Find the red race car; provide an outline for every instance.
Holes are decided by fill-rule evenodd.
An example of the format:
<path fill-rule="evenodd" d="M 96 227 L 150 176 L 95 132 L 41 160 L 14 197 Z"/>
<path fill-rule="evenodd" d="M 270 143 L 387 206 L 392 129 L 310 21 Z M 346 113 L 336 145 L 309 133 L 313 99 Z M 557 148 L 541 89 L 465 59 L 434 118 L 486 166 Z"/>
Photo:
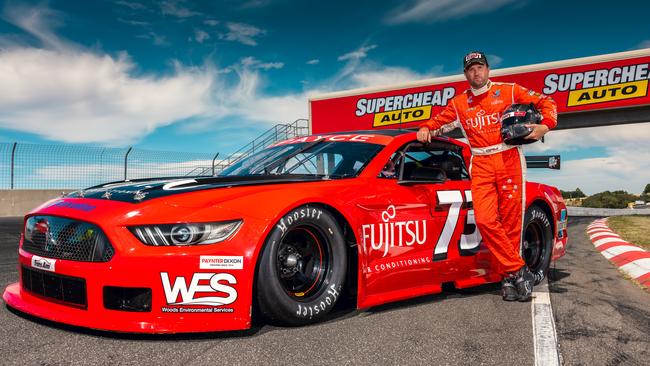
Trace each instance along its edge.
<path fill-rule="evenodd" d="M 78 191 L 48 202 L 26 215 L 19 251 L 20 282 L 9 285 L 2 296 L 9 306 L 34 316 L 72 325 L 112 331 L 158 333 L 220 331 L 250 328 L 254 311 L 276 324 L 299 325 L 322 320 L 342 296 L 354 296 L 359 309 L 441 291 L 444 282 L 463 288 L 501 281 L 495 270 L 495 260 L 484 244 L 474 222 L 468 170 L 469 146 L 453 139 L 437 138 L 430 144 L 417 143 L 413 131 L 379 130 L 303 137 L 280 142 L 229 167 L 218 176 L 116 182 Z M 550 262 L 564 254 L 567 240 L 566 209 L 558 189 L 530 181 L 525 188 L 527 197 L 522 254 L 532 270 L 547 270 Z"/>

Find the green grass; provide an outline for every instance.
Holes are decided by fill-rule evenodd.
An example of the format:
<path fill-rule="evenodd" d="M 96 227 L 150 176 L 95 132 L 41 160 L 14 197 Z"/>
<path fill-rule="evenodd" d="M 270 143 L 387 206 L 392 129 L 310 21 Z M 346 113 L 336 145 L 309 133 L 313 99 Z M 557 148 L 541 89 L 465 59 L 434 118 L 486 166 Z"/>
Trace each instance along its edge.
<path fill-rule="evenodd" d="M 650 216 L 614 216 L 607 219 L 608 226 L 625 240 L 630 243 L 640 246 L 647 250 L 650 250 Z"/>

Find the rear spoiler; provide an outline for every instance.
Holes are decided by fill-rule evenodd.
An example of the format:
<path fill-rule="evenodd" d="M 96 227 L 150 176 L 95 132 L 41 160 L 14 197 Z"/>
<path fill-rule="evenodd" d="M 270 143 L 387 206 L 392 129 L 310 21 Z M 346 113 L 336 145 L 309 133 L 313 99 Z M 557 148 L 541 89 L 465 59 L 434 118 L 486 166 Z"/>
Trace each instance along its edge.
<path fill-rule="evenodd" d="M 560 170 L 561 162 L 560 155 L 547 155 L 545 156 L 525 156 L 526 160 L 527 168 L 546 168 L 551 169 Z"/>

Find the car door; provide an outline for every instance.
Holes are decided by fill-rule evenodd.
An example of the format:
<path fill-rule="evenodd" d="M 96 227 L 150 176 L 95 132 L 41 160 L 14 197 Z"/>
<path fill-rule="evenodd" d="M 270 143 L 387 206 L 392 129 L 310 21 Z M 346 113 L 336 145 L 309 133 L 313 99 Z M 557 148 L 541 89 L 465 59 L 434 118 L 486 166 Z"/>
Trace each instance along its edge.
<path fill-rule="evenodd" d="M 362 226 L 361 235 L 365 253 L 365 269 L 364 277 L 368 296 L 381 294 L 392 299 L 404 298 L 439 291 L 441 283 L 455 281 L 468 275 L 477 265 L 474 257 L 480 246 L 480 234 L 474 225 L 469 176 L 458 147 L 448 143 L 421 144 L 415 142 L 404 145 L 393 155 L 378 178 L 376 185 L 379 199 L 374 207 L 368 207 L 372 221 Z"/>

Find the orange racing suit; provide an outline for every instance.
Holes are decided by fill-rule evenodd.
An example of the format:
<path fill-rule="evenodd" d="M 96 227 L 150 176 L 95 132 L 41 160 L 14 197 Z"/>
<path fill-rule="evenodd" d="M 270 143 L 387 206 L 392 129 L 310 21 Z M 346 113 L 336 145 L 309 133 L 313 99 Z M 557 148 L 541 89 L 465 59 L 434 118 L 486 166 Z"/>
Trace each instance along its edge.
<path fill-rule="evenodd" d="M 443 111 L 419 126 L 427 127 L 431 130 L 460 126 L 471 147 L 472 155 L 470 166 L 471 187 L 476 223 L 486 245 L 501 265 L 500 272 L 504 274 L 516 272 L 525 264 L 520 254 L 522 241 L 522 232 L 526 201 L 525 187 L 526 163 L 521 147 L 504 144 L 501 134 L 501 114 L 510 104 L 520 103 L 524 104 L 533 103 L 543 116 L 541 123 L 552 129 L 557 125 L 557 110 L 555 102 L 549 97 L 527 89 L 517 84 L 489 82 L 481 91 L 469 89 L 453 98 Z"/>

